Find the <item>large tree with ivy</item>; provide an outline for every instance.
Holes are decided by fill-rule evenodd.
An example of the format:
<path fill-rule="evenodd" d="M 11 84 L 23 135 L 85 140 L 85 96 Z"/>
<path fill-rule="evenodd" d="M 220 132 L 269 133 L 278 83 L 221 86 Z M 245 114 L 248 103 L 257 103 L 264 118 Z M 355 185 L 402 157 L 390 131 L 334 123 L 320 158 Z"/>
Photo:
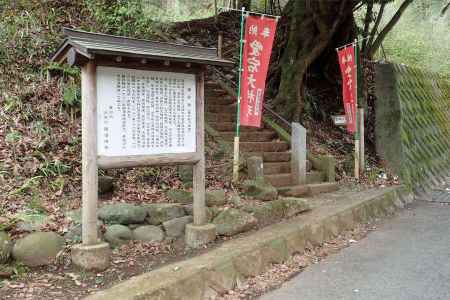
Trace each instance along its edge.
<path fill-rule="evenodd" d="M 370 59 L 381 45 L 386 36 L 398 21 L 403 13 L 413 0 L 404 0 L 397 11 L 385 25 L 381 27 L 381 22 L 385 7 L 390 0 L 290 0 L 282 11 L 283 19 L 281 23 L 281 33 L 279 37 L 280 51 L 277 55 L 279 60 L 274 71 L 271 76 L 271 82 L 275 89 L 276 98 L 274 102 L 276 109 L 288 119 L 293 120 L 301 119 L 305 104 L 306 96 L 306 82 L 307 76 L 335 82 L 338 74 L 336 54 L 335 48 L 355 39 L 358 35 L 363 38 L 362 48 L 363 54 L 366 58 Z M 366 10 L 362 28 L 358 28 L 355 21 L 354 12 L 360 9 Z"/>

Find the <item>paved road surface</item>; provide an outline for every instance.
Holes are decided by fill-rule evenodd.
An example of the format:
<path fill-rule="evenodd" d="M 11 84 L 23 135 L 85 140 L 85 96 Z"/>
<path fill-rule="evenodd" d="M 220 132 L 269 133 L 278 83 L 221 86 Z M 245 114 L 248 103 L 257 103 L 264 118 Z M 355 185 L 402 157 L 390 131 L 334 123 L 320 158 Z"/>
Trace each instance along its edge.
<path fill-rule="evenodd" d="M 260 300 L 285 300 L 289 299 L 322 300 L 346 299 L 371 300 L 429 300 L 434 299 L 450 300 L 450 206 L 437 203 L 417 202 L 410 209 L 402 211 L 397 217 L 386 221 L 375 231 L 369 234 L 368 237 L 313 266 L 309 267 L 303 272 L 285 284 L 281 288 L 263 296 Z"/>

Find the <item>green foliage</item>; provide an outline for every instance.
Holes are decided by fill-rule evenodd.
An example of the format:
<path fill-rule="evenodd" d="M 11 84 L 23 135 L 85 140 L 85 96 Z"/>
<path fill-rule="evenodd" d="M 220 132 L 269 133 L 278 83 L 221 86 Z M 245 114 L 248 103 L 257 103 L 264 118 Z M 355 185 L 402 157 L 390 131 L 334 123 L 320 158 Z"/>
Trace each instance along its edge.
<path fill-rule="evenodd" d="M 81 91 L 79 86 L 74 84 L 69 84 L 64 88 L 63 97 L 63 105 L 71 107 L 75 106 L 79 106 L 81 103 Z"/>
<path fill-rule="evenodd" d="M 387 37 L 384 44 L 384 48 L 388 60 L 426 69 L 443 74 L 448 77 L 450 76 L 450 61 L 449 57 L 450 49 L 450 18 L 444 16 L 440 16 L 440 9 L 444 2 L 440 0 L 432 1 L 419 0 L 414 2 L 406 11 L 398 23 Z M 386 22 L 393 14 L 400 3 L 398 0 L 386 7 L 386 15 L 383 21 Z M 380 51 L 378 57 L 383 57 Z"/>
<path fill-rule="evenodd" d="M 13 144 L 17 142 L 22 138 L 22 134 L 20 132 L 13 130 L 12 130 L 6 135 L 5 139 L 6 143 L 11 144 Z"/>

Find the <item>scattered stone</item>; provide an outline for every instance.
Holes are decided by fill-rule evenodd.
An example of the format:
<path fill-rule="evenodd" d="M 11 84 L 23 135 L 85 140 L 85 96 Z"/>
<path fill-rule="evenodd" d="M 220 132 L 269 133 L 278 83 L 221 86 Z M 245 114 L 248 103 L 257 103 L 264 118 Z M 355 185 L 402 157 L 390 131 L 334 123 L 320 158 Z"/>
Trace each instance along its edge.
<path fill-rule="evenodd" d="M 258 223 L 263 224 L 272 222 L 274 219 L 278 219 L 287 217 L 291 217 L 305 211 L 309 210 L 310 206 L 305 199 L 289 197 L 290 198 L 281 198 L 277 200 L 264 203 L 265 204 L 254 206 L 249 206 L 244 208 L 245 211 L 251 214 L 258 219 Z"/>
<path fill-rule="evenodd" d="M 112 191 L 114 186 L 113 184 L 114 182 L 114 178 L 109 176 L 99 176 L 98 179 L 98 193 L 101 195 L 108 193 Z"/>
<path fill-rule="evenodd" d="M 133 239 L 141 241 L 152 242 L 159 242 L 163 240 L 165 236 L 163 231 L 159 227 L 151 225 L 147 225 L 145 226 L 141 226 L 137 228 L 133 231 Z"/>
<path fill-rule="evenodd" d="M 193 204 L 187 204 L 189 205 L 184 205 L 183 207 L 185 211 L 186 215 L 188 215 L 192 216 L 193 214 Z"/>
<path fill-rule="evenodd" d="M 7 262 L 11 254 L 12 248 L 13 245 L 9 236 L 7 233 L 0 231 L 0 264 L 3 264 Z"/>
<path fill-rule="evenodd" d="M 12 254 L 14 259 L 30 267 L 46 265 L 53 263 L 58 253 L 63 249 L 64 243 L 64 238 L 53 232 L 35 232 L 37 233 L 32 233 L 23 238 L 17 240 L 13 248 Z"/>
<path fill-rule="evenodd" d="M 104 237 L 106 241 L 110 244 L 111 247 L 118 247 L 122 245 L 126 244 L 131 240 L 133 239 L 133 233 L 128 227 L 123 225 L 115 224 L 116 225 L 111 225 L 107 227 Z"/>
<path fill-rule="evenodd" d="M 175 238 L 177 238 L 183 236 L 185 232 L 185 226 L 190 223 L 192 223 L 193 219 L 192 216 L 185 216 L 183 217 L 174 219 L 167 221 L 163 223 L 163 227 L 168 237 Z"/>
<path fill-rule="evenodd" d="M 257 199 L 264 201 L 269 201 L 276 200 L 278 196 L 278 192 L 277 189 L 268 183 L 267 183 L 262 180 L 247 180 L 243 182 L 243 187 L 245 194 L 254 198 Z"/>
<path fill-rule="evenodd" d="M 153 204 L 149 204 L 144 207 L 147 209 L 148 217 L 146 218 L 146 222 L 152 225 L 158 225 L 169 220 L 185 216 L 185 211 L 182 205 L 177 203 L 157 203 Z"/>
<path fill-rule="evenodd" d="M 226 194 L 224 190 L 222 189 L 217 189 L 215 190 L 207 191 L 206 194 L 206 205 L 209 206 L 219 206 L 223 205 L 227 203 Z"/>
<path fill-rule="evenodd" d="M 98 217 L 102 220 L 107 224 L 123 224 L 123 225 L 139 223 L 143 223 L 147 214 L 146 208 L 126 203 L 120 203 L 118 204 L 112 204 L 106 205 L 100 208 L 98 212 Z"/>
<path fill-rule="evenodd" d="M 216 226 L 218 235 L 223 235 L 230 236 L 250 230 L 257 225 L 257 219 L 252 215 L 234 208 L 230 208 L 225 210 L 218 215 L 213 221 Z"/>
<path fill-rule="evenodd" d="M 190 192 L 178 189 L 172 189 L 167 192 L 167 197 L 173 201 L 178 203 L 187 204 L 193 203 L 193 196 L 192 192 Z"/>
<path fill-rule="evenodd" d="M 220 210 L 216 207 L 206 207 L 206 212 L 207 222 L 211 222 L 220 212 Z M 184 209 L 187 215 L 193 216 L 193 205 L 191 204 L 190 205 L 186 205 L 185 204 Z"/>

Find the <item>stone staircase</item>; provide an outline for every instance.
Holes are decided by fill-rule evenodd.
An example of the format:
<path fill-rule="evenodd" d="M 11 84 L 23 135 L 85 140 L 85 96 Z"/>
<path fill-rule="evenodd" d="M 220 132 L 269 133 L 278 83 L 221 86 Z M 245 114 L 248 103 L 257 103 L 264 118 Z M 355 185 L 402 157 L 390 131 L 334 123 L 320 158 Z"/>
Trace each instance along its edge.
<path fill-rule="evenodd" d="M 292 196 L 297 196 L 310 195 L 319 192 L 329 192 L 337 189 L 337 184 L 333 182 L 326 182 L 326 176 L 323 172 L 313 169 L 311 162 L 307 160 L 307 172 L 306 185 L 297 186 L 293 185 L 293 177 L 291 173 L 291 159 L 290 144 L 280 140 L 276 131 L 263 124 L 262 128 L 246 127 L 241 127 L 240 148 L 241 153 L 246 157 L 255 156 L 262 157 L 264 164 L 264 176 L 266 181 L 270 183 L 279 190 L 281 194 Z M 212 80 L 206 80 L 205 87 L 205 111 L 206 119 L 210 126 L 217 131 L 224 140 L 233 142 L 235 134 L 236 118 L 236 108 L 237 102 L 235 98 L 222 88 L 220 84 Z"/>

